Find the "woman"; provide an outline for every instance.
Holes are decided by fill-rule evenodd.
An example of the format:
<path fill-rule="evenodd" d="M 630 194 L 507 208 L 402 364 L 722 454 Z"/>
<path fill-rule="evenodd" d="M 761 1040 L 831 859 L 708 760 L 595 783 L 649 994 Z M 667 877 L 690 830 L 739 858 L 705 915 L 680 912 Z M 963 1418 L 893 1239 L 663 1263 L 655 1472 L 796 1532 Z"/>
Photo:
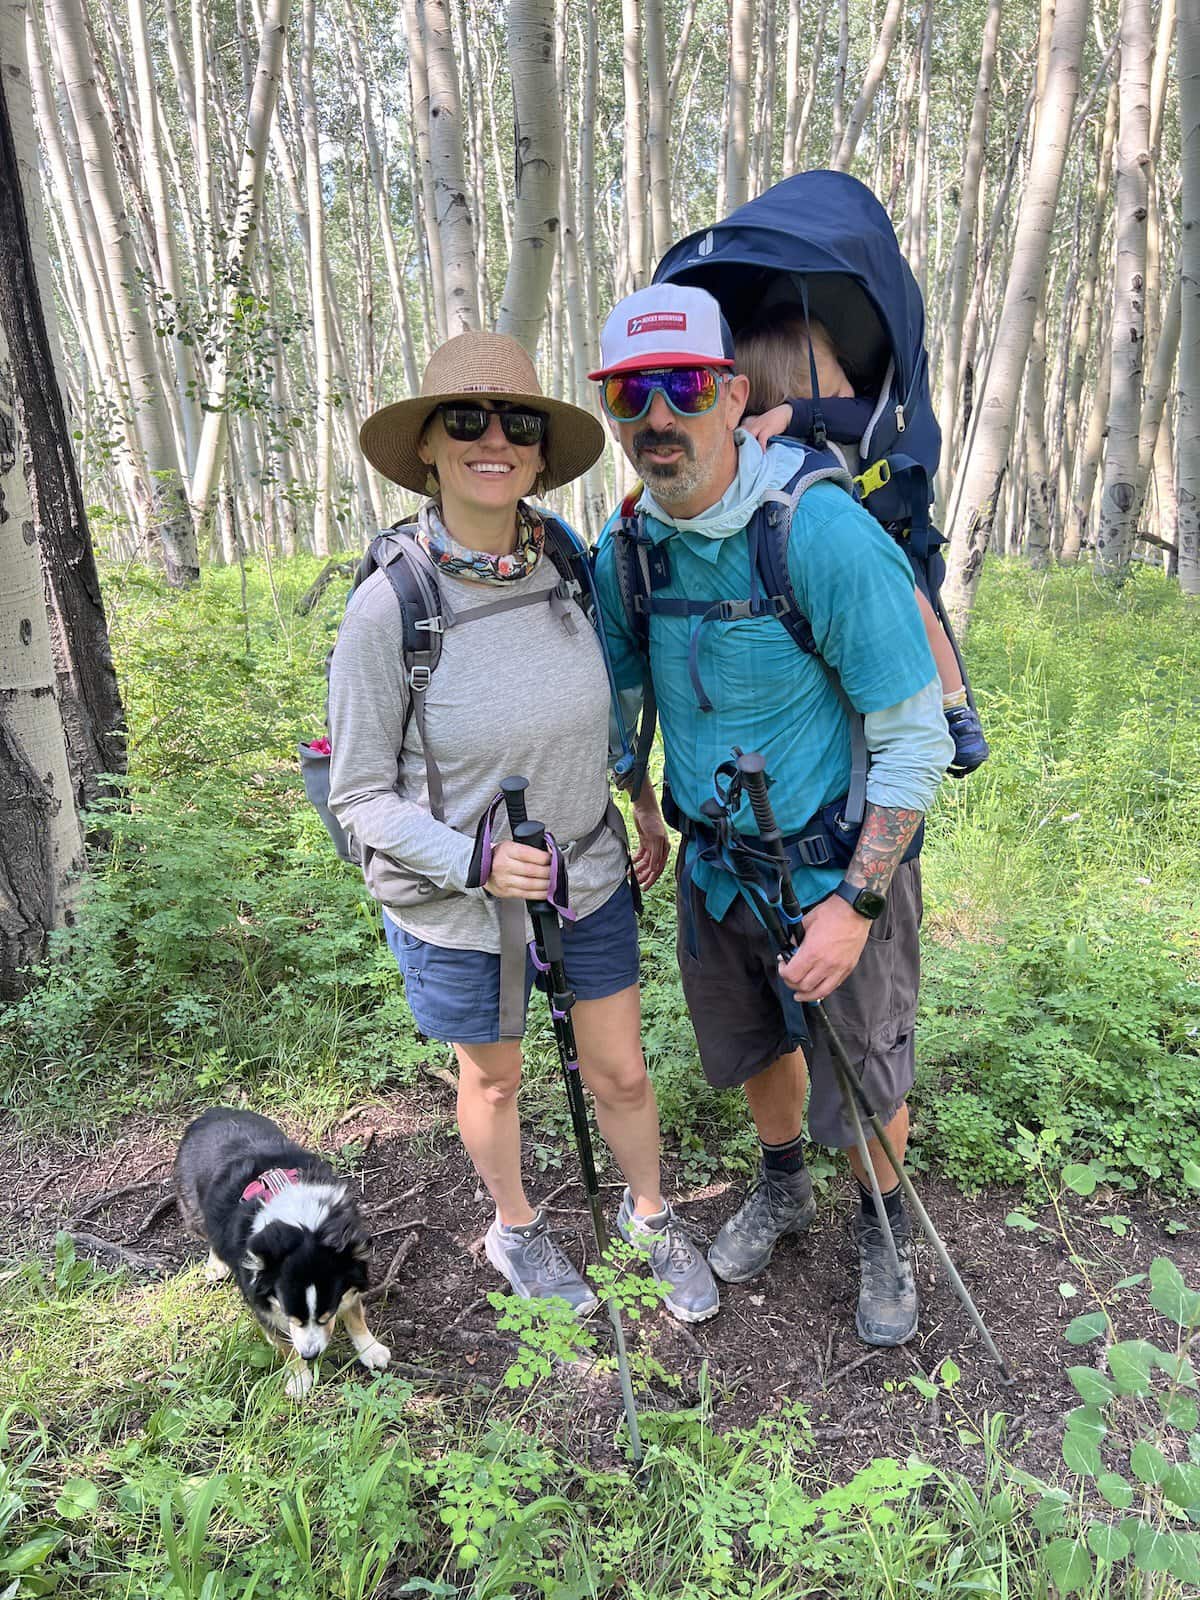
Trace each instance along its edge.
<path fill-rule="evenodd" d="M 474 848 L 477 829 L 502 777 L 519 773 L 528 779 L 527 807 L 568 850 L 573 921 L 564 924 L 565 971 L 577 998 L 573 1016 L 584 1080 L 595 1098 L 597 1122 L 627 1181 L 616 1224 L 623 1237 L 646 1252 L 676 1317 L 693 1322 L 716 1314 L 719 1296 L 710 1271 L 660 1192 L 657 1108 L 640 1047 L 637 934 L 624 830 L 614 831 L 606 773 L 610 695 L 599 642 L 575 605 L 563 598 L 540 518 L 524 497 L 557 488 L 587 470 L 603 451 L 604 430 L 586 411 L 542 396 L 532 362 L 514 339 L 468 332 L 445 343 L 428 362 L 420 397 L 388 406 L 367 419 L 359 436 L 367 459 L 393 482 L 429 496 L 418 515 L 416 541 L 440 592 L 444 625 L 437 669 L 414 686 L 406 680 L 400 608 L 386 571 L 377 571 L 354 592 L 339 634 L 330 675 L 331 808 L 359 848 L 420 1031 L 453 1044 L 459 1068 L 458 1123 L 465 1147 L 497 1210 L 484 1242 L 488 1258 L 520 1296 L 562 1296 L 582 1315 L 597 1299 L 551 1236 L 544 1213 L 531 1208 L 522 1185 L 517 1101 L 524 1013 L 534 972 L 523 951 L 513 1007 L 513 924 L 521 945 L 528 935 L 522 901 L 544 897 L 550 889 L 549 855 L 505 839 L 485 855 Z M 655 804 L 637 813 L 640 845 L 632 864 L 643 887 L 655 881 L 665 864 L 668 840 Z M 426 767 L 440 777 L 433 804 Z"/>

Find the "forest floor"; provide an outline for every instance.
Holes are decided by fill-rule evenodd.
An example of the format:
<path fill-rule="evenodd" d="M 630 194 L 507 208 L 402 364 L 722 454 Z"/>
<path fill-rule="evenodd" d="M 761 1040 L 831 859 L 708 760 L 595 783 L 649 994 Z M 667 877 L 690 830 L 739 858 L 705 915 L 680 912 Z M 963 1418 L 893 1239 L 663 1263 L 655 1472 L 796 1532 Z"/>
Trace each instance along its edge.
<path fill-rule="evenodd" d="M 1050 1481 L 1063 1476 L 1060 1442 L 1063 1415 L 1079 1400 L 1066 1376 L 1065 1327 L 1081 1306 L 1090 1304 L 1089 1281 L 1110 1287 L 1144 1272 L 1166 1250 L 1193 1283 L 1200 1275 L 1200 1230 L 1172 1238 L 1179 1208 L 1122 1197 L 1115 1220 L 1110 1195 L 1064 1196 L 1023 1227 L 1005 1223 L 1023 1197 L 998 1189 L 969 1196 L 938 1177 L 921 1177 L 919 1190 L 1014 1376 L 1005 1385 L 923 1241 L 917 1253 L 922 1313 L 919 1334 L 901 1350 L 871 1350 L 858 1341 L 853 1324 L 857 1271 L 845 1188 L 837 1179 L 823 1185 L 817 1222 L 806 1237 L 782 1244 L 767 1272 L 750 1284 L 722 1287 L 722 1312 L 708 1323 L 684 1328 L 660 1306 L 627 1327 L 644 1408 L 670 1411 L 696 1404 L 705 1367 L 714 1427 L 738 1427 L 802 1402 L 821 1461 L 840 1480 L 877 1456 L 916 1453 L 937 1466 L 971 1473 L 988 1415 L 1007 1414 L 1006 1450 L 1020 1467 Z M 517 1336 L 499 1332 L 488 1294 L 503 1286 L 481 1251 L 491 1211 L 453 1131 L 453 1095 L 442 1085 L 365 1105 L 342 1118 L 322 1148 L 339 1148 L 373 1235 L 372 1282 L 389 1281 L 370 1318 L 403 1374 L 444 1390 L 497 1386 L 518 1352 Z M 180 1126 L 133 1117 L 103 1140 L 19 1137 L 0 1144 L 0 1168 L 11 1175 L 0 1208 L 0 1255 L 49 1254 L 60 1229 L 72 1233 L 78 1254 L 130 1269 L 132 1285 L 198 1268 L 203 1248 L 185 1235 L 172 1199 L 170 1164 Z M 547 1442 L 598 1468 L 616 1464 L 621 1406 L 611 1362 L 574 1361 L 540 1386 L 536 1425 Z M 546 1205 L 562 1243 L 577 1263 L 594 1256 L 584 1194 L 567 1153 L 562 1170 L 526 1173 L 531 1202 Z M 706 1246 L 740 1198 L 742 1185 L 723 1181 L 692 1189 L 674 1186 L 668 1157 L 665 1184 L 697 1241 Z M 1163 1338 L 1166 1328 L 1133 1284 L 1107 1295 L 1123 1337 Z M 230 1287 L 214 1289 L 216 1319 L 248 1317 Z M 289 1133 L 320 1148 L 303 1124 L 290 1122 Z M 608 1180 L 605 1203 L 614 1212 L 620 1185 Z M 599 1322 L 598 1352 L 611 1349 L 606 1327 Z"/>

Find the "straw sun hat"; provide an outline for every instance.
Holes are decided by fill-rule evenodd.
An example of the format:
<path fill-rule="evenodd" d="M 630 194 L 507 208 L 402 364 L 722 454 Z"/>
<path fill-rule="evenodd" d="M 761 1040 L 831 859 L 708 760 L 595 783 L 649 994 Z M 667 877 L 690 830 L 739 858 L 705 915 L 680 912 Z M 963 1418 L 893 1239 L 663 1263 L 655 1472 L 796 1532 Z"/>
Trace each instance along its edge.
<path fill-rule="evenodd" d="M 418 444 L 425 425 L 439 403 L 480 399 L 524 405 L 548 417 L 542 448 L 546 464 L 537 487 L 544 494 L 582 475 L 598 458 L 604 449 L 605 433 L 600 421 L 579 407 L 543 396 L 531 358 L 517 341 L 508 335 L 468 331 L 445 342 L 432 355 L 424 373 L 420 396 L 385 406 L 366 419 L 359 432 L 360 445 L 368 461 L 385 477 L 421 495 L 429 492 L 430 468 L 418 455 Z"/>

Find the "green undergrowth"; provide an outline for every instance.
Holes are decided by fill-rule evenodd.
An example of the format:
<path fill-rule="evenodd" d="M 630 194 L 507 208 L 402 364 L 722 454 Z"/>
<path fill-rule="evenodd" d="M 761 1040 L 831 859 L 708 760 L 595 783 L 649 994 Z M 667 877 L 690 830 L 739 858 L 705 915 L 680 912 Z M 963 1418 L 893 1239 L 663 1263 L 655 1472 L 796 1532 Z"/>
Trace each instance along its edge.
<path fill-rule="evenodd" d="M 936 1402 L 967 1471 L 883 1457 L 841 1477 L 822 1461 L 804 1406 L 788 1401 L 750 1427 L 720 1432 L 715 1419 L 722 1397 L 702 1370 L 696 1404 L 655 1412 L 640 1381 L 645 1462 L 637 1472 L 621 1457 L 624 1434 L 599 1441 L 613 1463 L 601 1470 L 569 1457 L 546 1429 L 568 1360 L 593 1362 L 599 1338 L 568 1319 L 572 1332 L 497 1294 L 503 1324 L 522 1333 L 521 1351 L 502 1385 L 438 1397 L 397 1373 L 364 1379 L 345 1355 L 325 1363 L 309 1400 L 300 1406 L 285 1399 L 279 1365 L 227 1288 L 205 1289 L 198 1267 L 160 1284 L 139 1287 L 78 1260 L 64 1235 L 52 1263 L 25 1262 L 0 1272 L 0 1329 L 9 1357 L 0 1369 L 0 1592 L 9 1600 L 45 1595 L 166 1600 L 373 1600 L 404 1595 L 490 1600 L 768 1600 L 772 1597 L 893 1600 L 900 1596 L 1184 1600 L 1200 1579 L 1200 1445 L 1192 1364 L 1200 1301 L 1168 1261 L 1157 1262 L 1140 1291 L 1173 1330 L 1162 1344 L 1118 1337 L 1103 1293 L 1066 1331 L 1078 1362 L 1070 1376 L 1082 1402 L 1064 1419 L 1061 1472 L 1045 1483 L 1017 1466 L 1003 1417 L 972 1418 L 958 1403 L 954 1362 L 912 1382 L 914 1404 Z M 1108 1375 L 1090 1365 L 1090 1346 L 1106 1340 Z"/>
<path fill-rule="evenodd" d="M 1162 576 L 1144 570 L 1120 590 L 1096 585 L 1084 570 L 1039 575 L 997 562 L 989 567 L 970 634 L 969 662 L 994 755 L 964 783 L 945 783 L 924 855 L 927 940 L 914 1159 L 970 1185 L 1020 1180 L 1017 1125 L 1053 1134 L 1059 1161 L 1102 1160 L 1121 1183 L 1172 1185 L 1182 1159 L 1200 1156 L 1200 950 L 1194 937 L 1194 884 L 1200 876 L 1200 683 L 1196 614 Z M 209 571 L 197 593 L 176 596 L 142 569 L 109 569 L 104 578 L 131 735 L 131 767 L 122 798 L 95 816 L 96 845 L 75 928 L 56 938 L 53 959 L 27 1001 L 0 1014 L 0 1096 L 28 1125 L 93 1126 L 130 1109 L 181 1114 L 202 1103 L 243 1095 L 262 1108 L 290 1107 L 321 1129 L 362 1097 L 408 1087 L 441 1051 L 417 1038 L 379 921 L 354 872 L 337 861 L 299 786 L 295 744 L 322 731 L 324 657 L 334 635 L 347 584 L 335 581 L 309 617 L 295 611 L 319 564 L 307 559 L 248 570 L 245 607 L 237 571 Z M 740 1099 L 704 1089 L 676 977 L 670 884 L 653 891 L 643 924 L 645 1041 L 662 1109 L 664 1135 L 688 1182 L 749 1167 L 755 1155 Z M 568 1132 L 544 1009 L 535 1003 L 527 1076 L 529 1142 L 541 1165 L 561 1162 Z"/>

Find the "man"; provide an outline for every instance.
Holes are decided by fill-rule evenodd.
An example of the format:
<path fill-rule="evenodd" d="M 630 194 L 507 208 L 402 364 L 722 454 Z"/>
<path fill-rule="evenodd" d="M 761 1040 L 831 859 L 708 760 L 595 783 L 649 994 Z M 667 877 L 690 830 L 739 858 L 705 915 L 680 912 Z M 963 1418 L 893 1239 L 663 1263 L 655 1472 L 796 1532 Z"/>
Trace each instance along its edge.
<path fill-rule="evenodd" d="M 896 1275 L 822 1036 L 809 1040 L 801 1002 L 823 1000 L 900 1155 L 906 1145 L 919 962 L 920 882 L 917 861 L 904 861 L 953 751 L 942 712 L 940 684 L 916 606 L 911 571 L 898 547 L 839 484 L 816 483 L 795 507 L 786 551 L 791 585 L 820 653 L 805 654 L 771 611 L 740 606 L 730 621 L 702 615 L 718 602 L 754 597 L 749 537 L 758 507 L 797 475 L 801 457 L 788 443 L 761 446 L 738 427 L 748 399 L 748 380 L 734 372 L 732 339 L 715 300 L 704 291 L 667 284 L 640 291 L 617 304 L 604 326 L 597 379 L 611 429 L 645 486 L 637 505 L 646 552 L 648 636 L 645 661 L 625 603 L 612 524 L 600 544 L 597 581 L 619 689 L 634 692 L 650 676 L 662 725 L 667 788 L 684 840 L 677 881 L 680 971 L 706 1077 L 715 1087 L 743 1086 L 763 1151 L 759 1180 L 714 1241 L 709 1264 L 727 1282 L 745 1282 L 764 1270 L 780 1237 L 809 1228 L 816 1210 L 801 1139 L 809 1066 L 813 1075 L 809 1122 L 813 1139 L 847 1149 L 861 1195 L 855 1222 L 861 1277 L 856 1326 L 868 1344 L 896 1345 L 913 1336 L 919 1311 L 911 1264 L 912 1233 L 896 1175 L 876 1141 L 868 1146 L 902 1267 Z M 736 880 L 708 851 L 713 826 L 701 809 L 734 745 L 764 755 L 779 827 L 792 841 L 795 888 L 806 910 L 803 944 L 784 966 Z M 851 720 L 845 700 L 861 715 L 870 759 L 863 824 L 848 867 L 806 865 L 798 840 L 821 830 L 851 778 Z M 648 782 L 634 807 L 648 823 L 657 807 Z M 755 829 L 746 805 L 733 820 L 742 833 Z"/>

